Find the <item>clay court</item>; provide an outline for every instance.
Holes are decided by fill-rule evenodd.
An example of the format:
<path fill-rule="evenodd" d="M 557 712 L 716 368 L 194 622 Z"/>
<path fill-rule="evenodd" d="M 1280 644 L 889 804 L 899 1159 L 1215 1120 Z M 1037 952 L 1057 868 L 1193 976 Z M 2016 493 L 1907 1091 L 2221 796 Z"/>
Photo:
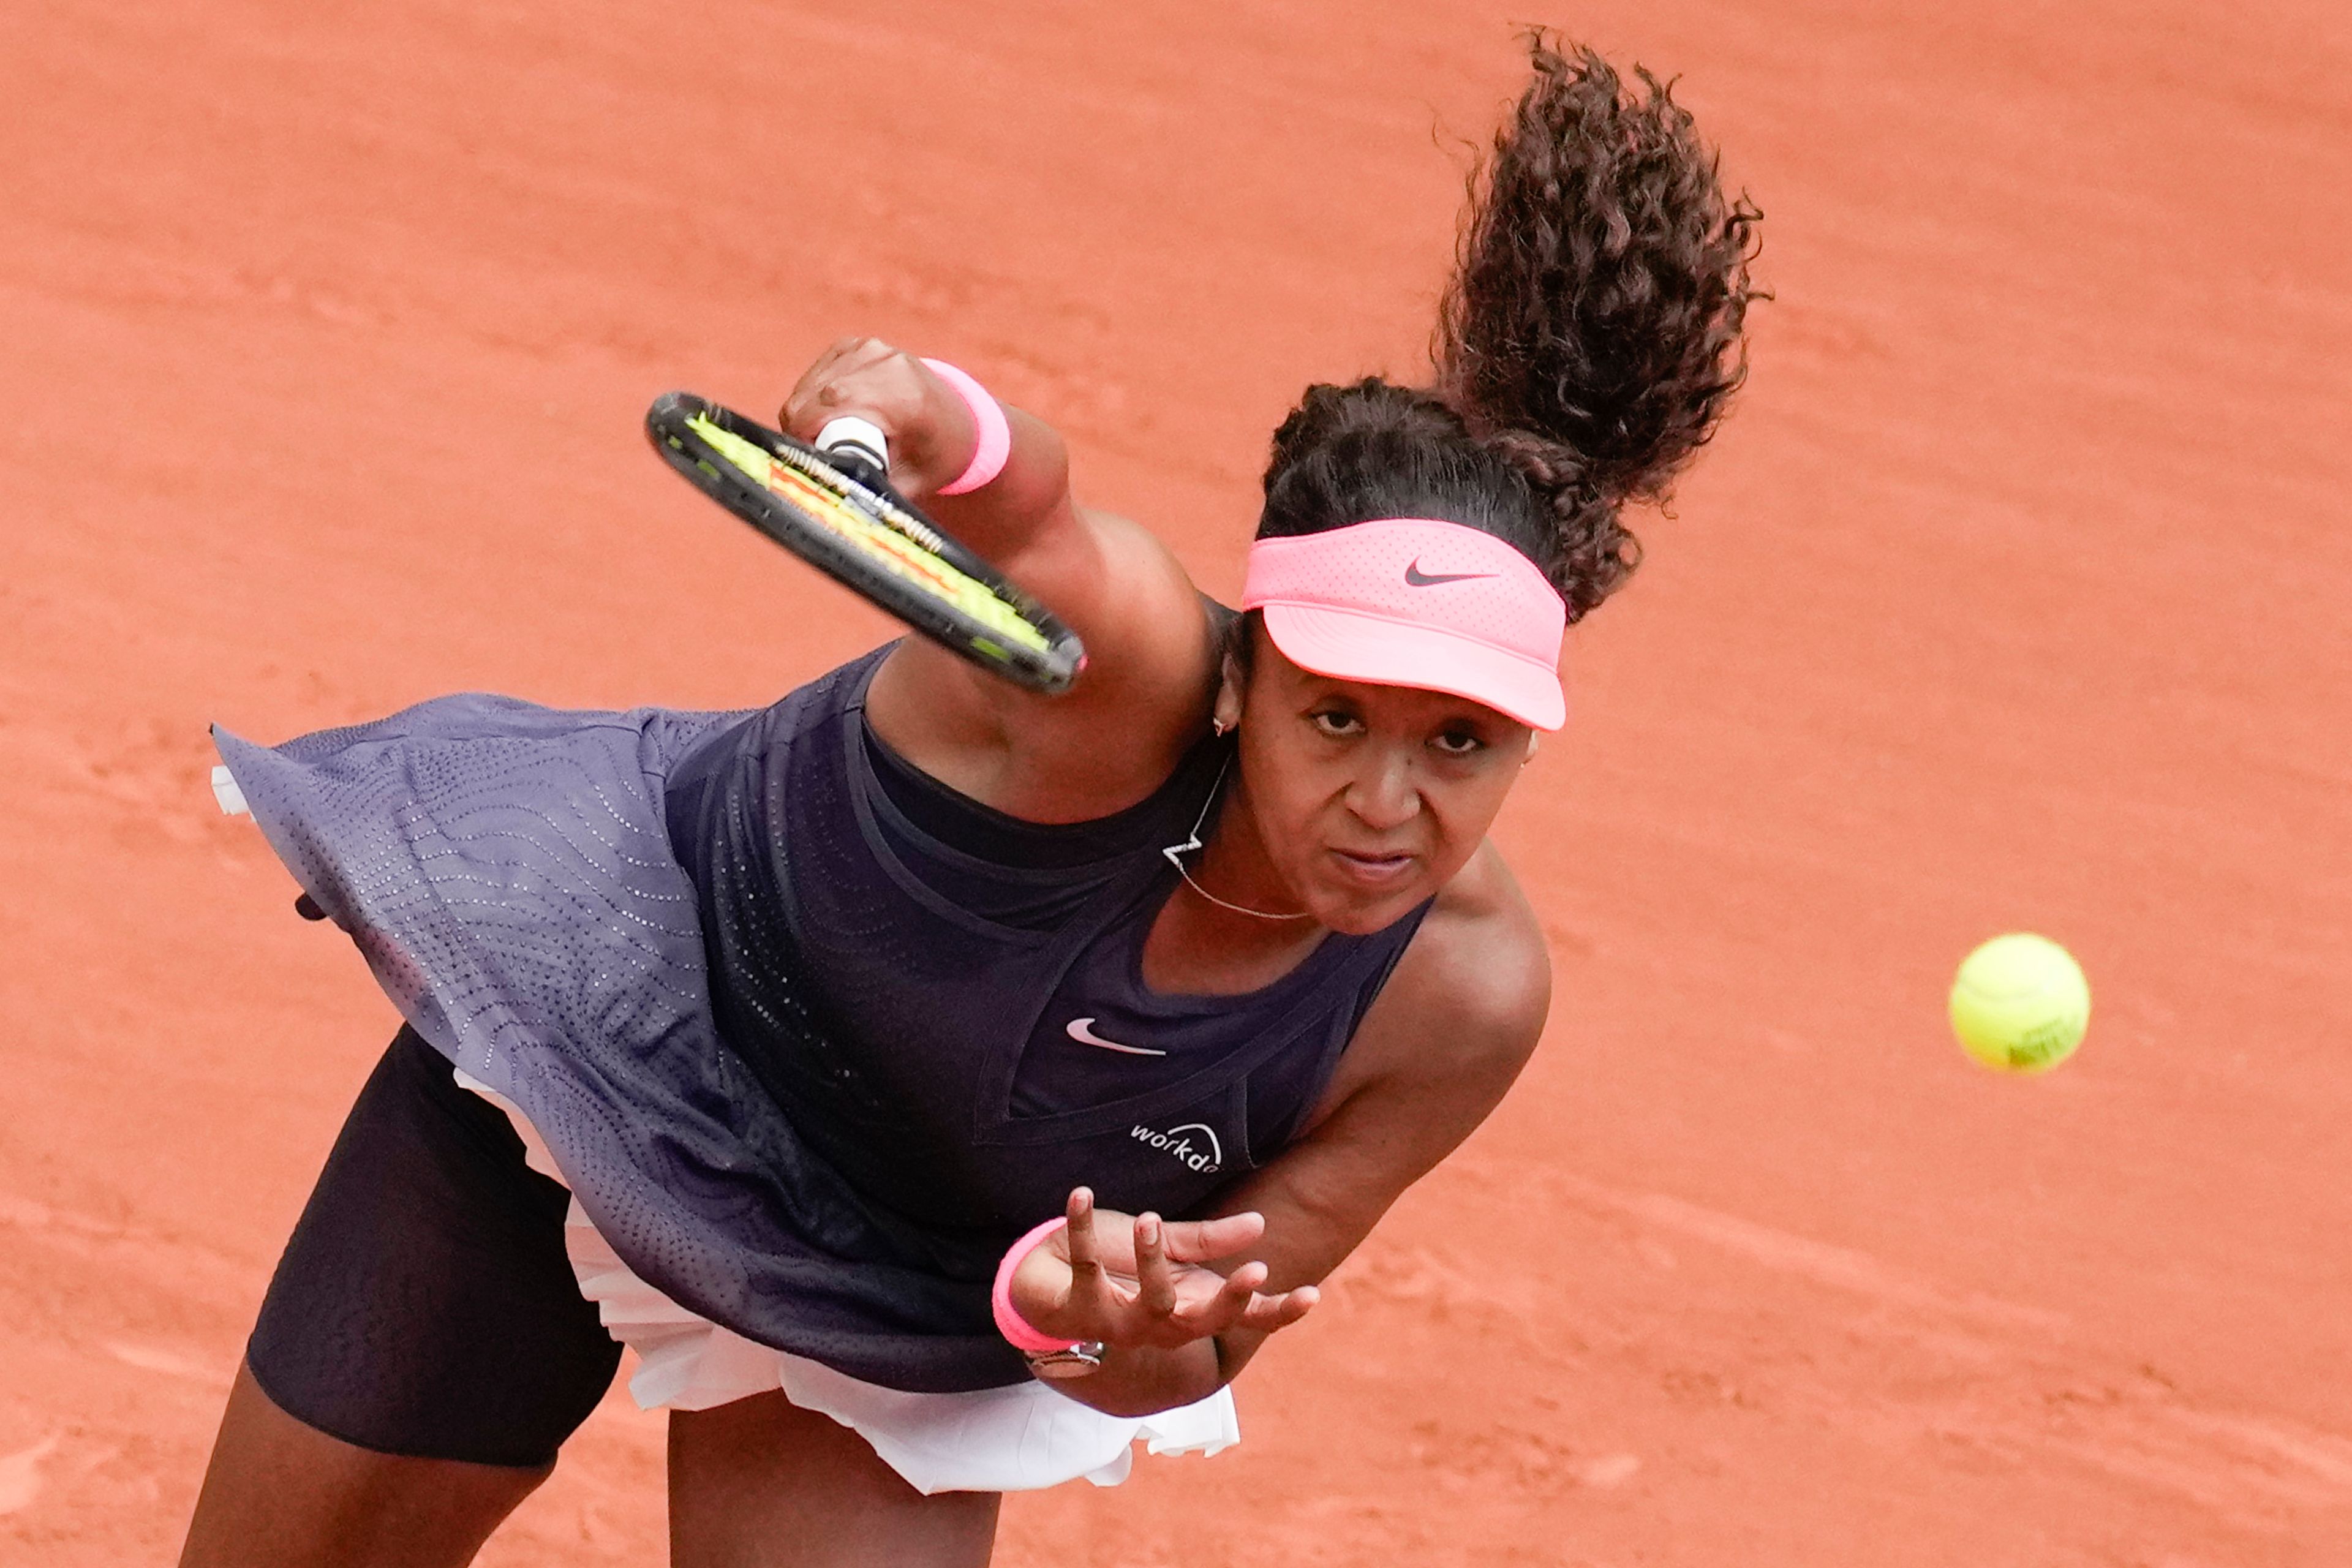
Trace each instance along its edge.
<path fill-rule="evenodd" d="M 1246 1443 L 1217 1459 L 1144 1461 L 1124 1489 L 1069 1487 L 1009 1502 L 999 1563 L 1120 1568 L 1329 1564 L 2249 1568 L 2352 1562 L 2352 13 L 2318 0 L 1874 6 L 1824 0 L 1597 2 L 1541 18 L 1667 74 L 1767 216 L 1749 389 L 1622 597 L 1570 637 L 1570 728 L 1538 760 L 1498 830 L 1550 933 L 1559 995 L 1538 1061 L 1495 1120 L 1407 1200 L 1239 1388 Z M 653 395 L 685 386 L 763 415 L 826 340 L 864 331 L 955 359 L 1070 435 L 1082 499 L 1150 521 L 1222 597 L 1237 590 L 1267 433 L 1307 381 L 1417 368 L 1469 153 L 1521 79 L 1511 13 L 1470 4 L 567 5 L 65 3 L 13 31 L 0 70 L 0 1561 L 80 1568 L 171 1560 L 262 1287 L 346 1106 L 396 1022 L 346 941 L 291 914 L 292 885 L 251 826 L 214 809 L 206 723 L 271 741 L 466 689 L 578 707 L 758 705 L 888 634 L 885 623 L 695 497 L 646 452 L 637 421 Z M 507 1568 L 663 1561 L 662 1426 L 617 1389 L 482 1562 Z M 1982 937 L 2020 928 L 2068 943 L 2097 994 L 2081 1056 L 2044 1079 L 1998 1078 L 1955 1049 L 1942 1015 L 1952 964 Z"/>

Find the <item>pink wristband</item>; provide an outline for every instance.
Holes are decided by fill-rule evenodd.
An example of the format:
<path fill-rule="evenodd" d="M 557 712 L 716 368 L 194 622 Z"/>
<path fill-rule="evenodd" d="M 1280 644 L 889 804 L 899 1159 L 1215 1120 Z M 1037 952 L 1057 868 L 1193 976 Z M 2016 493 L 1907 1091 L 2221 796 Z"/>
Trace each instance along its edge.
<path fill-rule="evenodd" d="M 971 412 L 978 430 L 978 445 L 965 470 L 954 480 L 939 488 L 940 495 L 960 495 L 982 488 L 1000 475 L 1009 458 L 1012 442 L 1009 422 L 1001 405 L 972 376 L 956 366 L 936 359 L 926 358 L 921 361 L 956 392 Z"/>
<path fill-rule="evenodd" d="M 1004 1339 L 1024 1352 L 1047 1353 L 1072 1351 L 1080 1342 L 1056 1340 L 1041 1332 L 1019 1315 L 1011 1300 L 1012 1279 L 1020 1263 L 1039 1245 L 1066 1222 L 1059 1216 L 1034 1227 L 1011 1247 L 996 1271 L 992 1295 L 994 1322 Z"/>

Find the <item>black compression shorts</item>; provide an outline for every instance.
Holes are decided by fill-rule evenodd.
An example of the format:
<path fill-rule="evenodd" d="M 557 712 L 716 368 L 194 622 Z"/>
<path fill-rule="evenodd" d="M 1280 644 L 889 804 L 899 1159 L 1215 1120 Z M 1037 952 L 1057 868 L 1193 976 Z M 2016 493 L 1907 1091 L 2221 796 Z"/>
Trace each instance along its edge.
<path fill-rule="evenodd" d="M 272 1402 L 308 1426 L 352 1444 L 386 1453 L 533 1468 L 551 1464 L 561 1443 L 584 1421 L 613 1380 L 622 1351 L 581 1294 L 562 1245 L 566 1190 L 526 1165 L 522 1142 L 499 1108 L 456 1085 L 448 1061 L 404 1026 L 362 1089 L 275 1273 L 247 1352 L 250 1372 Z"/>

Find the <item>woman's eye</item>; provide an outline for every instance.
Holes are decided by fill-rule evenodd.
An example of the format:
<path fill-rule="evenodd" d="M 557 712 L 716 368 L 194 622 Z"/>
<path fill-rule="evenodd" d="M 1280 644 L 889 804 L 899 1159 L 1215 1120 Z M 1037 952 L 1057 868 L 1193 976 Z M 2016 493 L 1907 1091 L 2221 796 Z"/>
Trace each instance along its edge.
<path fill-rule="evenodd" d="M 1362 729 L 1360 721 L 1351 714 L 1335 710 L 1320 710 L 1310 715 L 1310 720 L 1323 734 L 1336 737 L 1354 734 Z"/>
<path fill-rule="evenodd" d="M 1466 757 L 1485 749 L 1485 742 L 1479 736 L 1465 731 L 1446 731 L 1438 735 L 1433 742 L 1437 749 L 1446 755 L 1456 757 Z"/>

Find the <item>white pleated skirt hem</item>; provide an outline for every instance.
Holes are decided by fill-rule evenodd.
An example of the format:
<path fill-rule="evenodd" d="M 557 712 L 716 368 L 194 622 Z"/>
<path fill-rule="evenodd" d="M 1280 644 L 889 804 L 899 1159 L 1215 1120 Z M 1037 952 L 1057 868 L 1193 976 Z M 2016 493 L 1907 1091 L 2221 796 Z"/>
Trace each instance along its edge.
<path fill-rule="evenodd" d="M 1237 1414 L 1228 1388 L 1192 1405 L 1139 1418 L 1110 1416 L 1061 1395 L 1042 1382 L 962 1393 L 912 1393 L 884 1388 L 746 1339 L 685 1309 L 633 1274 L 572 1200 L 565 1223 L 566 1249 L 584 1298 L 596 1302 L 605 1329 L 638 1357 L 628 1388 L 639 1408 L 698 1410 L 778 1390 L 795 1405 L 821 1413 L 856 1432 L 887 1465 L 920 1492 L 1034 1490 L 1082 1478 L 1097 1486 L 1117 1485 L 1130 1473 L 1135 1442 L 1155 1454 L 1214 1454 L 1240 1441 Z M 562 1180 L 537 1131 L 514 1104 L 460 1070 L 456 1081 L 505 1110 L 522 1139 L 530 1168 Z"/>

